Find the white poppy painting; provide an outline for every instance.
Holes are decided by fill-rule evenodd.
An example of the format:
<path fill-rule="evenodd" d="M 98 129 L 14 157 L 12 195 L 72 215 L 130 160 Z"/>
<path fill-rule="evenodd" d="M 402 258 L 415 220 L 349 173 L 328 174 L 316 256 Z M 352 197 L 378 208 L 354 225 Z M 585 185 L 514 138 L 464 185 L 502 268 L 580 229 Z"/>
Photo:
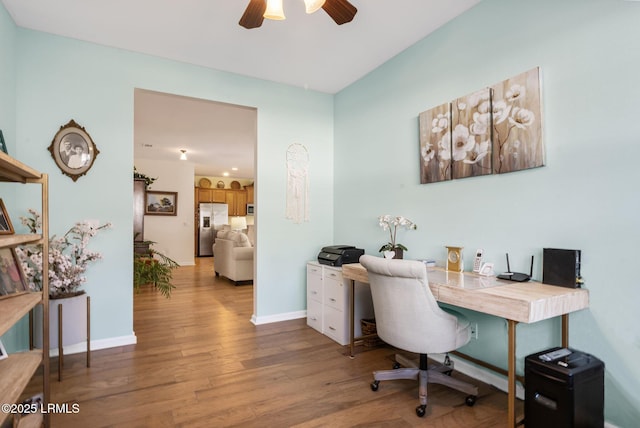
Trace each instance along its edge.
<path fill-rule="evenodd" d="M 545 156 L 542 134 L 542 121 L 540 83 L 540 69 L 538 67 L 514 77 L 493 86 L 492 113 L 493 118 L 492 127 L 494 144 L 493 149 L 493 167 L 495 173 L 505 173 L 544 166 Z"/>
<path fill-rule="evenodd" d="M 452 116 L 451 125 L 452 141 L 451 154 L 453 162 L 452 171 L 454 179 L 492 174 L 491 105 L 490 89 L 486 88 L 466 96 L 457 99 L 452 102 Z"/>
<path fill-rule="evenodd" d="M 451 161 L 451 125 L 450 120 L 451 116 L 450 107 L 450 103 L 446 103 L 419 114 L 420 150 L 420 164 L 421 184 L 452 180 Z"/>
<path fill-rule="evenodd" d="M 426 111 L 419 114 L 421 184 L 471 177 L 510 172 L 545 166 L 545 155 L 542 134 L 542 120 L 540 78 L 540 68 L 536 68 L 491 86 Z"/>

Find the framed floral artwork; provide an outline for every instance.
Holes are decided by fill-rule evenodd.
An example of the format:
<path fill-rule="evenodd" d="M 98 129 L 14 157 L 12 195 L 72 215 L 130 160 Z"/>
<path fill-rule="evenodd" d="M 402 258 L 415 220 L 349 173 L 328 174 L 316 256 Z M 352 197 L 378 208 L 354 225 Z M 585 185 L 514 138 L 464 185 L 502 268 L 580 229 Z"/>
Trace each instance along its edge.
<path fill-rule="evenodd" d="M 177 199 L 178 195 L 177 192 L 157 191 L 147 191 L 145 195 L 145 215 L 154 215 L 177 216 Z"/>
<path fill-rule="evenodd" d="M 493 96 L 492 104 L 494 145 L 493 152 L 493 168 L 495 173 L 504 173 L 545 166 L 545 155 L 542 134 L 542 119 L 540 85 L 540 69 L 538 67 L 492 86 Z"/>
<path fill-rule="evenodd" d="M 491 95 L 489 87 L 457 99 L 452 102 L 451 127 L 452 144 L 451 149 L 452 163 L 452 173 L 454 179 L 492 174 L 492 158 L 491 153 L 492 149 L 491 132 Z"/>
<path fill-rule="evenodd" d="M 545 166 L 545 153 L 542 135 L 542 118 L 540 76 L 540 67 L 528 71 L 494 85 L 475 92 L 419 114 L 420 164 L 420 184 L 470 177 L 504 173 Z"/>
<path fill-rule="evenodd" d="M 452 179 L 451 163 L 451 107 L 450 103 L 446 103 L 421 113 L 419 115 L 420 153 L 420 180 L 421 184 L 438 182 Z"/>
<path fill-rule="evenodd" d="M 93 165 L 96 157 L 100 153 L 88 132 L 72 119 L 66 124 L 61 127 L 54 137 L 48 149 L 56 164 L 60 169 L 62 173 L 68 176 L 75 182 L 80 177 L 86 174 Z"/>

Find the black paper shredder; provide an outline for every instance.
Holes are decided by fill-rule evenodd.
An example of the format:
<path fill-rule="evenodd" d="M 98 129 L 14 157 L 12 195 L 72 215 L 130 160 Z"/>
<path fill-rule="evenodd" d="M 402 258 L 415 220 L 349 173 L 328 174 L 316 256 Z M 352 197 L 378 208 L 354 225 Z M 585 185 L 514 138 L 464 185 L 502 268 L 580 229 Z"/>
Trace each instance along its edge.
<path fill-rule="evenodd" d="M 554 348 L 530 355 L 525 358 L 525 425 L 528 428 L 562 428 L 566 427 L 587 428 L 595 427 L 600 428 L 604 427 L 604 363 L 592 355 L 569 348 Z"/>

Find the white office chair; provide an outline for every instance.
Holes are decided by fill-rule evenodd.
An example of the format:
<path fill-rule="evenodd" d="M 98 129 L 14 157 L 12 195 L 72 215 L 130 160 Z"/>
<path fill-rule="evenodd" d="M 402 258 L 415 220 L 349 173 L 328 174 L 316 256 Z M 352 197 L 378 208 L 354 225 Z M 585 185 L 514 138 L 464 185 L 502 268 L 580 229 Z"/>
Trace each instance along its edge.
<path fill-rule="evenodd" d="M 419 365 L 400 355 L 396 355 L 396 363 L 393 370 L 376 371 L 371 385 L 372 391 L 377 391 L 380 380 L 409 379 L 418 379 L 420 404 L 416 409 L 417 415 L 421 417 L 425 415 L 427 403 L 427 383 L 439 383 L 468 394 L 466 404 L 472 407 L 479 392 L 477 387 L 449 376 L 454 368 L 447 355 L 446 362 L 450 365 L 438 365 L 427 367 L 427 353 L 448 353 L 466 344 L 470 339 L 470 323 L 464 316 L 453 311 L 446 311 L 439 307 L 428 286 L 426 266 L 419 261 L 388 259 L 366 255 L 362 255 L 359 261 L 367 270 L 373 301 L 378 336 L 386 343 L 399 349 L 419 354 Z M 406 368 L 399 368 L 400 364 Z"/>

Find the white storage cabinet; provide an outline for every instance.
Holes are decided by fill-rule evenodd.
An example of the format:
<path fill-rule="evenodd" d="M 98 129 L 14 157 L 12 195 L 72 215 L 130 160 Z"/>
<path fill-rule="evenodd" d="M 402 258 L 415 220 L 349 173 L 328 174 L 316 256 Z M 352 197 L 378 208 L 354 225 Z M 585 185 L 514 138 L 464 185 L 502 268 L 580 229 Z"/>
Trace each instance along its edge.
<path fill-rule="evenodd" d="M 317 262 L 307 262 L 307 324 L 311 327 L 342 345 L 347 345 L 349 341 L 349 281 L 342 278 L 342 268 L 323 265 Z M 355 294 L 354 332 L 356 337 L 361 335 L 360 318 L 373 318 L 373 308 L 370 291 L 368 284 L 356 283 Z"/>

